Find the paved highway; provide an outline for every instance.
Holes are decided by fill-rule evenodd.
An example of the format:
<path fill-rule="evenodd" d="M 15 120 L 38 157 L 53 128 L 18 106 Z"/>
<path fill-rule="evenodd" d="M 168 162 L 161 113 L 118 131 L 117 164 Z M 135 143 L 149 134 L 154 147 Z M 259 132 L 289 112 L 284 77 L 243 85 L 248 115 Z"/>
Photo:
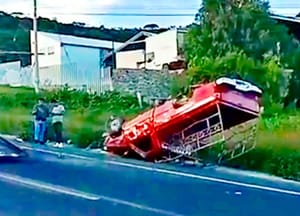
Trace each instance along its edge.
<path fill-rule="evenodd" d="M 138 215 L 147 216 L 165 215 L 174 216 L 180 215 L 211 216 L 238 216 L 295 215 L 299 215 L 300 197 L 300 184 L 262 175 L 215 167 L 202 168 L 192 167 L 184 167 L 169 165 L 154 165 L 149 163 L 120 159 L 103 155 L 96 158 L 76 157 L 72 155 L 66 155 L 62 158 L 57 157 L 52 150 L 33 151 L 29 150 L 30 158 L 19 161 L 0 161 L 0 215 L 11 216 L 17 215 L 28 216 L 40 215 L 45 216 L 71 215 L 100 216 Z"/>

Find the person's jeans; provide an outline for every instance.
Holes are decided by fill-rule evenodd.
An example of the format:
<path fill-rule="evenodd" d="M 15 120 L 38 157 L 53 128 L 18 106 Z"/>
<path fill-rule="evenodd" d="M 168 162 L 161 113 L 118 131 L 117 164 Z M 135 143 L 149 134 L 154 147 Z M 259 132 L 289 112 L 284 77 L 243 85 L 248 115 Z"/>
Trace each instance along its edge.
<path fill-rule="evenodd" d="M 34 140 L 37 142 L 41 143 L 45 143 L 46 128 L 47 124 L 46 126 L 46 121 L 36 120 L 35 119 L 34 126 Z"/>

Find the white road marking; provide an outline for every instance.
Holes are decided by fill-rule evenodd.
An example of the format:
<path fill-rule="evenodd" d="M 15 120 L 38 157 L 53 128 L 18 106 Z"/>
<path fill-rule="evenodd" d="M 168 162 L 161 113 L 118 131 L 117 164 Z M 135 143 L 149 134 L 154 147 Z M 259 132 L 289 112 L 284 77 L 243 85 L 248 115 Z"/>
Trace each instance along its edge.
<path fill-rule="evenodd" d="M 184 216 L 170 211 L 154 208 L 136 203 L 110 197 L 89 193 L 66 187 L 52 184 L 32 179 L 0 172 L 0 181 L 2 181 L 11 184 L 15 184 L 26 187 L 47 192 L 53 192 L 62 194 L 76 197 L 92 201 L 96 201 L 101 200 L 106 201 L 112 203 L 128 206 L 134 208 L 140 209 L 141 210 L 159 214 L 169 216 Z"/>
<path fill-rule="evenodd" d="M 284 194 L 300 196 L 300 191 L 287 190 L 278 188 L 259 185 L 253 184 L 234 181 L 224 179 L 220 178 L 212 177 L 205 176 L 182 172 L 175 171 L 164 169 L 145 166 L 115 161 L 105 160 L 104 163 L 121 166 L 139 169 L 172 175 L 185 177 L 204 180 L 214 182 L 232 185 L 238 186 L 255 189 L 263 190 L 267 191 L 280 193 Z M 78 159 L 89 160 L 97 160 L 97 159 L 89 157 L 77 155 L 78 154 L 64 153 L 62 154 L 64 155 Z M 46 153 L 53 154 L 57 155 L 61 153 L 49 150 L 39 149 L 28 147 L 22 147 L 22 148 L 34 151 Z"/>
<path fill-rule="evenodd" d="M 113 161 L 105 161 L 105 163 L 115 165 L 126 167 L 128 167 L 142 170 L 154 172 L 166 174 L 178 176 L 190 178 L 203 180 L 207 181 L 214 182 L 231 185 L 244 187 L 246 188 L 257 189 L 266 191 L 279 193 L 284 194 L 300 196 L 300 191 L 287 190 L 278 188 L 259 185 L 228 180 L 220 178 L 212 177 L 205 176 L 188 173 L 169 170 L 145 166 L 128 163 Z"/>
<path fill-rule="evenodd" d="M 173 212 L 165 210 L 154 208 L 139 204 L 118 199 L 102 196 L 101 195 L 101 199 L 106 201 L 114 203 L 123 205 L 133 207 L 131 208 L 136 208 L 141 210 L 148 211 L 150 212 L 159 214 L 169 216 L 182 216 L 184 215 Z"/>
<path fill-rule="evenodd" d="M 23 186 L 31 187 L 32 188 L 45 191 L 54 192 L 63 194 L 77 197 L 89 200 L 93 200 L 93 201 L 101 199 L 101 197 L 97 195 L 83 192 L 81 191 L 65 187 L 39 181 L 14 175 L 4 173 L 0 173 L 0 180 L 4 181 L 8 183 L 14 183 Z"/>
<path fill-rule="evenodd" d="M 278 182 L 279 181 L 283 183 L 292 184 L 292 185 L 300 188 L 300 182 L 287 179 L 284 179 L 278 176 L 270 175 L 265 173 L 261 173 L 254 171 L 249 171 L 243 170 L 243 171 L 226 167 L 216 167 L 215 170 L 220 173 L 224 173 L 232 175 L 237 175 L 242 176 L 248 178 L 256 178 L 270 181 L 274 182 Z"/>
<path fill-rule="evenodd" d="M 79 159 L 88 160 L 95 160 L 94 158 L 90 157 L 83 156 L 76 154 L 68 153 L 61 151 L 62 152 L 49 150 L 43 149 L 35 148 L 24 146 L 20 147 L 23 149 L 24 149 L 38 152 L 50 154 L 59 155 L 67 156 Z"/>

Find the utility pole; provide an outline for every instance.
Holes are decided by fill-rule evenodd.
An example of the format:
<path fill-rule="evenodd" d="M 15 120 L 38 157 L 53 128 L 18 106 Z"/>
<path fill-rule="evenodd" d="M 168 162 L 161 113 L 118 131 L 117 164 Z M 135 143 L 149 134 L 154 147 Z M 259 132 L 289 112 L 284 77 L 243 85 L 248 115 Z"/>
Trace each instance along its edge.
<path fill-rule="evenodd" d="M 112 67 L 110 73 L 110 91 L 113 91 L 113 83 L 112 79 L 113 81 L 113 77 L 115 66 L 115 45 L 113 40 L 112 42 Z"/>
<path fill-rule="evenodd" d="M 38 93 L 39 93 L 39 86 L 40 82 L 39 73 L 39 67 L 38 50 L 38 42 L 37 25 L 37 0 L 33 0 L 34 6 L 34 17 L 33 22 L 34 40 L 34 57 L 35 61 L 34 68 L 35 88 L 35 92 Z"/>
<path fill-rule="evenodd" d="M 112 68 L 114 71 L 115 67 L 115 52 L 114 41 L 112 41 Z"/>

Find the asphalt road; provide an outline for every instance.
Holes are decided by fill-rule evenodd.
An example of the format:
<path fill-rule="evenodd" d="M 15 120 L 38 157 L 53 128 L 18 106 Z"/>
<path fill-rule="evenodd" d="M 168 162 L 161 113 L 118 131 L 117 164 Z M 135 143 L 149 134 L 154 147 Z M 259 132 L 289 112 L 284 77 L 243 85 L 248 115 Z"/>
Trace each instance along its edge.
<path fill-rule="evenodd" d="M 69 157 L 59 158 L 55 155 L 33 151 L 29 151 L 30 158 L 19 162 L 13 161 L 0 161 L 0 215 L 11 216 L 17 215 L 28 216 L 40 215 L 45 216 L 67 215 L 104 216 L 124 216 L 141 215 L 146 216 L 167 215 L 174 216 L 178 215 L 213 216 L 251 216 L 270 215 L 274 216 L 281 215 L 299 215 L 300 197 L 300 184 L 266 176 L 260 176 L 255 174 L 220 168 L 213 167 L 202 169 L 195 167 L 176 167 L 172 165 L 154 165 L 146 163 L 112 158 L 103 155 L 96 159 L 78 158 Z"/>

